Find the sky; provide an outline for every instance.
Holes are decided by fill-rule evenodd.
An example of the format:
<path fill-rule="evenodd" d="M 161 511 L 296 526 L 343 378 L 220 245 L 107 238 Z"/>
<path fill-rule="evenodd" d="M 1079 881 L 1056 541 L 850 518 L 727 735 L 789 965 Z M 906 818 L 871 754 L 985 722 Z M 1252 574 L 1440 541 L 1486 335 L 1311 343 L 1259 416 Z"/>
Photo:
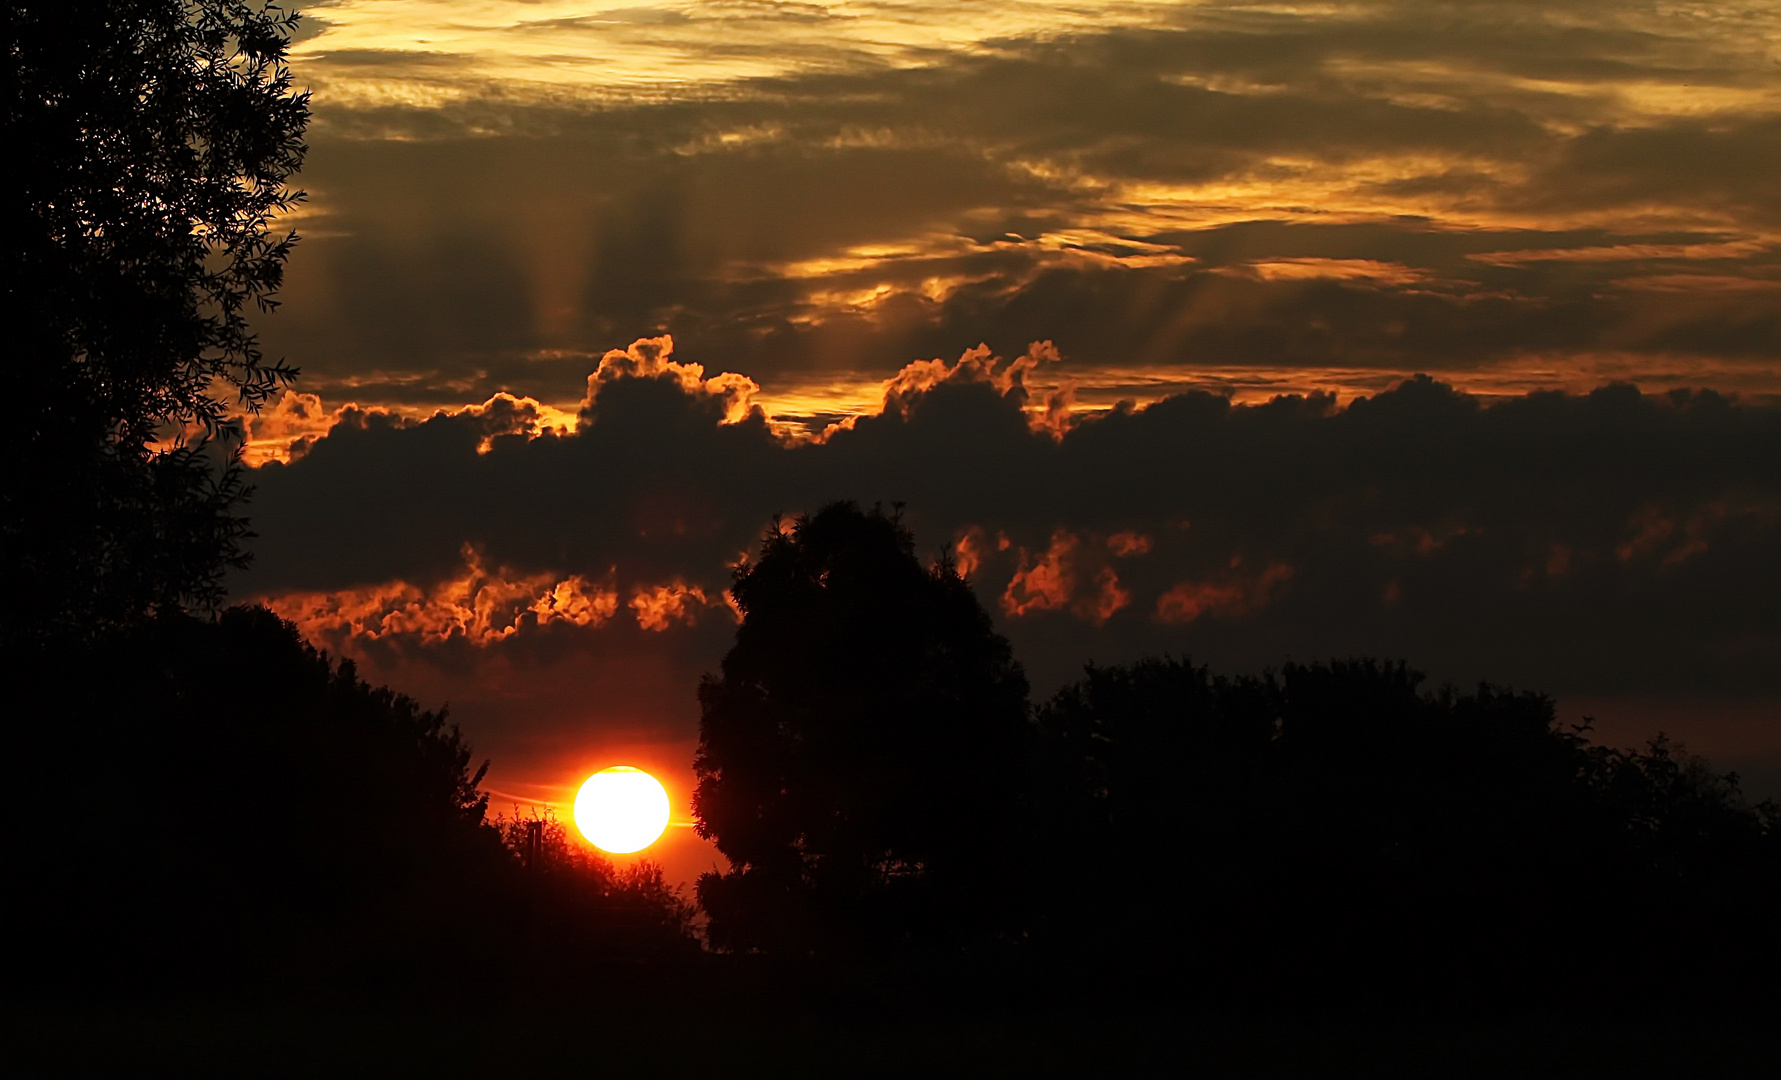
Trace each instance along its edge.
<path fill-rule="evenodd" d="M 231 583 L 237 598 L 263 600 L 371 676 L 451 711 L 484 755 L 496 803 L 567 803 L 581 776 L 612 762 L 653 768 L 687 814 L 700 673 L 714 670 L 737 625 L 723 590 L 768 527 L 837 499 L 902 506 L 924 558 L 956 558 L 1043 697 L 1093 663 L 1171 652 L 1235 672 L 1354 653 L 1396 656 L 1462 687 L 1484 680 L 1553 693 L 1567 723 L 1592 714 L 1604 740 L 1631 744 L 1662 727 L 1769 795 L 1781 789 L 1781 281 L 1781 9 L 1771 3 L 1106 3 L 976 2 L 587 4 L 557 0 L 345 0 L 309 6 L 292 63 L 314 107 L 297 249 L 263 344 L 303 370 L 294 391 L 248 424 L 256 563 Z M 657 852 L 683 877 L 718 859 L 682 825 Z"/>

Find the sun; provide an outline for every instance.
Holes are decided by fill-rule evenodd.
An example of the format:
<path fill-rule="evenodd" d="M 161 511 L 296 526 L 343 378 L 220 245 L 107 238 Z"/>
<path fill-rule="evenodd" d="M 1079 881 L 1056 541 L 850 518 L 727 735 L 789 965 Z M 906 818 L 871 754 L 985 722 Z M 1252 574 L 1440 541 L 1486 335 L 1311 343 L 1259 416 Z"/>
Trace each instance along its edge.
<path fill-rule="evenodd" d="M 585 837 L 601 850 L 614 854 L 629 854 L 646 848 L 660 837 L 668 824 L 670 809 L 669 799 L 663 785 L 647 772 L 628 766 L 613 766 L 596 773 L 584 782 L 575 799 L 573 814 L 576 824 Z"/>

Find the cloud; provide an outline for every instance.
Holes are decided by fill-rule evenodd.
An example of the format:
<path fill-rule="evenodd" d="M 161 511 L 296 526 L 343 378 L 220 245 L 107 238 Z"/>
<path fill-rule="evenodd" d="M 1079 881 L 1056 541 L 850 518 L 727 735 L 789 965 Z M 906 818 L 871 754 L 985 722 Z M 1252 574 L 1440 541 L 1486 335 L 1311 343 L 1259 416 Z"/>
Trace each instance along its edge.
<path fill-rule="evenodd" d="M 700 586 L 690 586 L 678 580 L 667 584 L 652 587 L 638 586 L 629 602 L 639 626 L 649 631 L 663 631 L 678 622 L 691 624 L 697 620 L 700 610 L 712 604 Z"/>
<path fill-rule="evenodd" d="M 1061 528 L 1052 537 L 1048 548 L 1041 556 L 1032 557 L 1025 548 L 1019 548 L 1019 564 L 1001 597 L 1001 606 L 1010 616 L 1022 616 L 1037 612 L 1066 609 L 1072 600 L 1077 584 L 1073 564 L 1081 539 Z"/>
<path fill-rule="evenodd" d="M 961 577 L 969 579 L 983 566 L 989 551 L 986 546 L 988 542 L 983 529 L 979 525 L 966 527 L 955 542 L 953 552 L 956 570 Z M 997 538 L 999 549 L 1005 550 L 1010 544 L 1005 535 Z"/>
<path fill-rule="evenodd" d="M 598 628 L 617 612 L 617 593 L 574 574 L 553 583 L 550 573 L 516 577 L 484 568 L 479 552 L 465 544 L 463 573 L 423 589 L 399 579 L 371 586 L 324 592 L 285 592 L 264 598 L 279 613 L 297 624 L 306 637 L 349 652 L 362 643 L 404 638 L 421 645 L 462 641 L 482 647 L 518 634 L 522 625 L 547 626 L 553 623 Z"/>
<path fill-rule="evenodd" d="M 314 193 L 281 311 L 264 335 L 306 370 L 305 390 L 331 403 L 421 409 L 509 393 L 572 410 L 604 342 L 671 333 L 683 354 L 747 374 L 767 398 L 805 395 L 845 373 L 866 384 L 896 374 L 910 356 L 953 356 L 973 342 L 1052 340 L 1068 358 L 1052 376 L 1093 388 L 1114 364 L 1181 389 L 1211 369 L 1260 371 L 1255 385 L 1319 390 L 1316 371 L 1377 372 L 1375 391 L 1417 370 L 1515 394 L 1530 385 L 1587 390 L 1604 355 L 1651 387 L 1689 385 L 1685 371 L 1715 373 L 1715 385 L 1776 394 L 1781 329 L 1770 294 L 1781 277 L 1781 196 L 1773 182 L 1780 77 L 1760 43 L 1771 15 L 1582 4 L 1546 9 L 1503 2 L 1462 5 L 1431 21 L 1423 6 L 1376 2 L 1262 12 L 1236 4 L 922 8 L 928 38 L 914 48 L 911 24 L 875 7 L 804 28 L 782 10 L 675 4 L 644 23 L 545 4 L 489 5 L 471 18 L 443 5 L 342 5 L 303 51 L 323 79 L 305 184 Z"/>
<path fill-rule="evenodd" d="M 270 460 L 288 460 L 293 456 L 300 456 L 314 440 L 327 434 L 341 419 L 342 409 L 327 409 L 319 395 L 286 390 L 271 406 L 258 413 L 241 417 L 246 438 L 243 450 L 245 463 L 255 467 Z"/>
<path fill-rule="evenodd" d="M 759 411 L 754 400 L 760 389 L 753 379 L 727 372 L 706 379 L 702 365 L 672 361 L 674 342 L 670 335 L 658 337 L 638 340 L 624 350 L 610 350 L 602 356 L 599 366 L 587 379 L 587 393 L 581 404 L 581 415 L 590 416 L 597 412 L 599 391 L 604 386 L 622 379 L 668 379 L 690 393 L 707 395 L 722 402 L 725 423 L 735 423 L 755 417 Z"/>
<path fill-rule="evenodd" d="M 304 369 L 300 391 L 247 424 L 258 483 L 259 564 L 236 584 L 245 595 L 310 595 L 342 644 L 440 689 L 491 731 L 520 731 L 512 703 L 548 695 L 559 735 L 590 723 L 691 732 L 691 683 L 714 663 L 734 625 L 716 616 L 733 565 L 771 519 L 839 497 L 904 504 L 926 555 L 952 554 L 1045 690 L 1078 667 L 1167 649 L 1230 667 L 1361 651 L 1406 656 L 1454 679 L 1488 677 L 1614 701 L 1773 694 L 1776 601 L 1781 248 L 1781 75 L 1770 55 L 1781 17 L 1765 9 L 1491 1 L 1440 8 L 1386 0 L 1330 5 L 853 5 L 840 9 L 690 2 L 625 14 L 545 2 L 342 2 L 298 52 L 316 104 L 300 246 L 264 343 Z M 541 617 L 527 606 L 575 578 L 587 584 L 588 625 Z M 466 543 L 499 602 L 477 623 Z"/>
<path fill-rule="evenodd" d="M 1086 543 L 1083 538 L 1061 528 L 1055 531 L 1044 554 L 1031 554 L 1023 547 L 1017 548 L 1018 565 L 999 599 L 1002 610 L 1010 617 L 1018 618 L 1049 611 L 1068 611 L 1097 627 L 1132 602 L 1132 593 L 1123 587 L 1111 559 L 1146 553 L 1150 548 L 1150 537 L 1124 531 L 1107 538 L 1104 544 Z M 984 555 L 972 546 L 973 568 L 983 563 Z M 982 535 L 975 527 L 966 533 L 966 540 Z"/>
<path fill-rule="evenodd" d="M 590 406 L 571 432 L 539 423 L 518 403 L 414 419 L 349 411 L 301 456 L 257 470 L 258 561 L 236 590 L 297 605 L 308 625 L 373 639 L 405 633 L 423 651 L 456 637 L 520 655 L 565 630 L 599 636 L 624 623 L 653 636 L 723 634 L 731 619 L 714 619 L 739 554 L 753 550 L 774 514 L 807 512 L 836 497 L 902 505 L 928 559 L 947 553 L 971 578 L 1043 686 L 1066 678 L 1079 662 L 1171 650 L 1237 665 L 1358 651 L 1408 656 L 1454 678 L 1496 678 L 1558 690 L 1757 693 L 1781 650 L 1769 615 L 1781 592 L 1781 410 L 1704 392 L 1643 395 L 1629 385 L 1481 400 L 1424 377 L 1344 405 L 1326 397 L 1286 396 L 1247 407 L 1201 392 L 1076 418 L 1061 434 L 1040 424 L 1021 379 L 1031 368 L 974 348 L 955 361 L 921 361 L 885 384 L 882 407 L 816 439 L 774 428 L 757 409 L 737 419 L 733 383 L 673 362 L 667 342 L 647 341 L 609 354 Z M 536 606 L 576 581 L 555 606 Z"/>
<path fill-rule="evenodd" d="M 1124 531 L 1107 538 L 1107 547 L 1117 557 L 1123 557 L 1146 554 L 1153 548 L 1153 541 L 1150 536 L 1132 531 Z"/>
<path fill-rule="evenodd" d="M 1276 588 L 1292 578 L 1293 568 L 1284 564 L 1275 564 L 1252 576 L 1228 575 L 1216 580 L 1181 582 L 1162 594 L 1156 602 L 1156 620 L 1169 624 L 1188 624 L 1203 616 L 1224 616 L 1245 614 L 1265 605 Z"/>

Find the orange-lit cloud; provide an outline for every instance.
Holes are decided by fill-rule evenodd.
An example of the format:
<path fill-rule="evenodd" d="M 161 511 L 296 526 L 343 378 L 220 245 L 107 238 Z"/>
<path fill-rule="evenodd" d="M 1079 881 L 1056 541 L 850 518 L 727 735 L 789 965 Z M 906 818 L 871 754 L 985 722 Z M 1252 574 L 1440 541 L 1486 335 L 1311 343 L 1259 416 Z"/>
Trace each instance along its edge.
<path fill-rule="evenodd" d="M 343 646 L 354 641 L 400 639 L 423 645 L 460 640 L 481 647 L 512 639 L 526 628 L 559 624 L 596 629 L 608 623 L 620 611 L 620 594 L 609 575 L 605 581 L 591 581 L 580 575 L 517 575 L 487 568 L 480 552 L 467 545 L 463 550 L 464 572 L 426 589 L 398 580 L 358 588 L 323 592 L 289 592 L 263 597 L 263 601 L 311 638 Z M 700 586 L 677 579 L 661 585 L 635 585 L 626 604 L 641 630 L 661 632 L 677 624 L 692 625 L 704 609 L 730 601 L 727 591 L 714 603 Z"/>
<path fill-rule="evenodd" d="M 1096 625 L 1106 622 L 1111 616 L 1131 603 L 1132 597 L 1130 591 L 1122 587 L 1117 574 L 1111 566 L 1103 566 L 1095 576 L 1096 589 L 1092 597 L 1079 611 Z"/>
<path fill-rule="evenodd" d="M 618 597 L 615 590 L 598 586 L 591 586 L 579 576 L 574 575 L 555 584 L 548 593 L 539 596 L 529 608 L 541 626 L 557 621 L 579 626 L 598 626 L 606 622 L 617 612 Z"/>
<path fill-rule="evenodd" d="M 529 398 L 519 397 L 503 392 L 494 395 L 481 404 L 468 407 L 459 414 L 476 417 L 482 422 L 483 437 L 478 446 L 478 453 L 487 453 L 495 439 L 505 436 L 520 436 L 528 439 L 551 435 L 563 435 L 573 433 L 577 422 L 574 415 Z"/>
<path fill-rule="evenodd" d="M 984 563 L 987 554 L 985 533 L 981 527 L 973 525 L 966 529 L 956 540 L 954 546 L 954 554 L 956 569 L 961 577 L 971 578 Z"/>
<path fill-rule="evenodd" d="M 1107 547 L 1117 557 L 1125 557 L 1145 554 L 1151 551 L 1153 545 L 1152 538 L 1148 535 L 1129 530 L 1116 533 L 1107 538 Z"/>
<path fill-rule="evenodd" d="M 1034 612 L 1060 610 L 1070 605 L 1076 588 L 1076 577 L 1073 558 L 1081 543 L 1078 537 L 1066 530 L 1060 529 L 1052 534 L 1049 547 L 1041 556 L 1032 556 L 1024 547 L 1019 549 L 1019 566 L 1002 594 L 1001 607 L 1011 616 L 1022 616 Z"/>
<path fill-rule="evenodd" d="M 721 594 L 721 600 L 736 623 L 740 624 L 745 618 L 745 614 L 736 600 L 732 590 L 725 588 Z"/>
<path fill-rule="evenodd" d="M 672 360 L 674 340 L 670 334 L 657 337 L 638 339 L 626 348 L 610 350 L 603 355 L 596 370 L 587 377 L 587 392 L 582 404 L 583 411 L 595 407 L 601 387 L 619 379 L 670 377 L 688 392 L 708 395 L 724 402 L 726 422 L 735 423 L 747 418 L 756 409 L 755 400 L 760 388 L 753 380 L 729 371 L 706 379 L 703 366 L 696 363 L 682 363 Z"/>
<path fill-rule="evenodd" d="M 969 55 L 1008 35 L 1065 33 L 1159 23 L 1174 5 L 1139 0 L 1113 5 L 1030 3 L 947 5 L 779 3 L 696 0 L 671 4 L 616 3 L 595 7 L 569 0 L 508 0 L 466 5 L 456 0 L 333 0 L 326 8 L 322 35 L 296 48 L 298 69 L 330 99 L 355 108 L 448 108 L 481 100 L 517 103 L 646 103 L 704 96 L 738 80 L 785 78 L 806 72 L 925 66 L 943 49 Z M 785 138 L 776 127 L 743 123 L 724 124 L 675 148 L 681 154 L 716 152 Z M 851 144 L 872 143 L 871 130 L 850 131 Z"/>
<path fill-rule="evenodd" d="M 341 423 L 362 426 L 371 416 L 392 420 L 399 425 L 422 422 L 430 416 L 475 418 L 482 435 L 477 450 L 486 453 L 496 438 L 515 434 L 528 438 L 573 433 L 578 420 L 573 412 L 504 392 L 496 393 L 481 403 L 452 408 L 362 406 L 354 401 L 329 409 L 319 395 L 287 390 L 270 408 L 240 417 L 246 436 L 244 462 L 255 467 L 271 462 L 287 463 L 302 456 L 315 442 Z"/>
<path fill-rule="evenodd" d="M 1622 563 L 1655 560 L 1661 567 L 1673 567 L 1710 552 L 1713 543 L 1723 536 L 1766 531 L 1781 520 L 1781 508 L 1774 501 L 1747 498 L 1713 498 L 1681 513 L 1655 505 L 1644 505 L 1633 514 L 1626 528 L 1627 538 L 1614 549 L 1614 555 Z"/>
<path fill-rule="evenodd" d="M 776 435 L 788 442 L 821 442 L 836 431 L 851 430 L 860 418 L 902 411 L 920 394 L 947 382 L 988 384 L 1004 394 L 1016 388 L 1031 427 L 1058 439 L 1082 418 L 1107 411 L 1120 402 L 1139 407 L 1192 389 L 1217 393 L 1244 404 L 1265 402 L 1281 394 L 1324 395 L 1331 406 L 1387 390 L 1402 379 L 1394 372 L 1373 370 L 1207 366 L 1108 367 L 1061 377 L 1046 372 L 1060 358 L 1049 342 L 1037 342 L 1007 367 L 986 345 L 966 350 L 955 364 L 938 359 L 910 362 L 892 378 L 788 385 L 766 393 L 747 377 L 729 371 L 706 379 L 702 365 L 672 362 L 672 338 L 645 338 L 606 353 L 585 381 L 591 393 L 604 383 L 632 373 L 672 376 L 681 386 L 723 402 L 726 421 L 735 423 L 759 406 Z M 563 407 L 499 392 L 479 404 L 450 407 L 329 405 L 317 394 L 288 392 L 262 414 L 244 417 L 247 463 L 289 462 L 340 422 L 359 424 L 376 415 L 413 425 L 434 416 L 475 416 L 486 431 L 481 448 L 502 434 L 547 435 L 575 432 L 589 397 Z M 1608 354 L 1580 358 L 1529 354 L 1449 378 L 1454 386 L 1476 395 L 1515 395 L 1535 390 L 1578 391 L 1637 375 L 1648 358 Z M 1781 395 L 1781 378 L 1707 359 L 1670 356 L 1647 382 L 1650 389 L 1665 390 L 1716 383 L 1760 397 Z M 806 416 L 841 414 L 816 433 L 804 424 Z M 1027 395 L 1043 398 L 1043 404 L 1032 404 Z"/>
<path fill-rule="evenodd" d="M 263 597 L 265 603 L 314 640 L 340 643 L 356 639 L 404 638 L 424 644 L 460 639 L 474 645 L 487 645 L 510 638 L 528 621 L 537 626 L 557 622 L 580 626 L 600 626 L 617 611 L 617 594 L 609 586 L 591 582 L 576 574 L 559 580 L 550 574 L 515 576 L 485 567 L 480 552 L 466 544 L 463 551 L 464 573 L 425 590 L 400 580 L 352 589 L 322 592 L 290 592 Z"/>
<path fill-rule="evenodd" d="M 1003 394 L 1024 386 L 1024 375 L 1046 361 L 1058 361 L 1059 354 L 1049 341 L 1032 343 L 1025 354 L 1003 367 L 1001 358 L 985 343 L 963 352 L 957 362 L 949 364 L 943 359 L 919 360 L 908 363 L 894 376 L 882 382 L 880 412 L 906 412 L 911 401 L 937 386 L 950 382 L 962 384 L 987 383 Z"/>
<path fill-rule="evenodd" d="M 1155 612 L 1157 621 L 1167 624 L 1190 624 L 1203 616 L 1233 616 L 1251 613 L 1266 605 L 1280 586 L 1295 574 L 1292 566 L 1276 562 L 1252 577 L 1233 575 L 1212 580 L 1180 582 L 1158 598 Z"/>
<path fill-rule="evenodd" d="M 1764 254 L 1767 246 L 1759 241 L 1737 241 L 1688 244 L 1633 243 L 1577 248 L 1539 248 L 1524 250 L 1472 253 L 1467 259 L 1492 265 L 1511 266 L 1542 262 L 1641 262 L 1655 260 L 1711 260 L 1738 259 Z"/>
<path fill-rule="evenodd" d="M 1252 667 L 1337 650 L 1436 658 L 1441 678 L 1493 677 L 1564 688 L 1551 674 L 1581 670 L 1598 685 L 1660 679 L 1680 654 L 1733 685 L 1748 686 L 1761 665 L 1727 660 L 1767 648 L 1781 495 L 1764 449 L 1781 437 L 1781 408 L 1708 394 L 1648 394 L 1617 384 L 1584 393 L 1478 398 L 1431 379 L 1413 379 L 1353 401 L 1286 397 L 1253 407 L 1197 392 L 1081 418 L 1059 437 L 1030 425 L 1027 403 L 992 381 L 1008 367 L 979 352 L 896 391 L 901 406 L 870 414 L 821 442 L 788 443 L 759 422 L 734 423 L 706 385 L 644 362 L 629 376 L 609 368 L 596 405 L 568 435 L 485 439 L 505 407 L 412 420 L 354 413 L 290 464 L 260 470 L 253 505 L 257 558 L 236 595 L 267 596 L 333 648 L 337 640 L 485 644 L 486 663 L 534 664 L 578 650 L 676 655 L 677 671 L 711 670 L 735 626 L 721 586 L 741 551 L 754 549 L 777 511 L 786 522 L 837 497 L 907 504 L 922 556 L 947 544 L 1039 687 L 1073 676 L 1081 663 L 1166 651 Z M 1702 626 L 1699 641 L 1641 637 L 1641 626 Z M 453 652 L 375 648 L 424 663 Z M 1235 566 L 1208 562 L 1220 552 L 1256 552 Z"/>
<path fill-rule="evenodd" d="M 696 621 L 700 612 L 711 604 L 700 586 L 690 586 L 678 580 L 662 585 L 636 587 L 629 602 L 639 626 L 647 631 L 664 631 L 676 623 L 690 624 Z"/>
<path fill-rule="evenodd" d="M 339 419 L 340 409 L 328 410 L 318 395 L 286 390 L 273 404 L 256 415 L 250 413 L 242 418 L 246 438 L 243 454 L 245 465 L 256 467 L 268 461 L 288 461 L 294 456 L 298 456 L 315 440 L 325 435 Z"/>
<path fill-rule="evenodd" d="M 236 595 L 267 596 L 319 644 L 350 653 L 432 705 L 449 700 L 475 741 L 498 756 L 621 726 L 693 739 L 698 715 L 689 690 L 733 642 L 737 615 L 721 585 L 766 529 L 839 497 L 905 501 L 921 556 L 947 543 L 1042 698 L 1090 661 L 1111 662 L 1168 652 L 1231 671 L 1331 655 L 1402 656 L 1456 682 L 1485 678 L 1566 694 L 1599 687 L 1672 689 L 1705 678 L 1744 694 L 1770 693 L 1781 489 L 1764 448 L 1781 444 L 1781 408 L 1705 394 L 1644 394 L 1620 384 L 1580 394 L 1474 397 L 1430 379 L 1413 379 L 1353 402 L 1288 397 L 1252 407 L 1200 392 L 1078 419 L 1061 437 L 1032 428 L 1026 403 L 987 380 L 959 381 L 947 375 L 820 443 L 789 444 L 758 423 L 729 424 L 720 398 L 676 375 L 611 375 L 572 433 L 547 438 L 497 437 L 477 452 L 502 409 L 407 420 L 361 414 L 345 419 L 302 456 L 256 475 L 257 560 Z"/>
<path fill-rule="evenodd" d="M 1063 528 L 1053 532 L 1047 550 L 1040 556 L 1018 547 L 1018 566 L 1001 595 L 1001 608 L 1012 617 L 1066 609 L 1096 626 L 1131 604 L 1132 594 L 1098 548 L 1084 543 L 1083 538 Z M 1108 539 L 1105 547 L 1117 556 L 1140 551 L 1137 534 L 1124 533 Z M 1082 582 L 1093 582 L 1079 592 L 1078 585 Z M 1148 539 L 1143 540 L 1143 550 L 1148 550 Z M 981 557 L 981 551 L 973 547 L 973 553 Z"/>
<path fill-rule="evenodd" d="M 1051 340 L 1031 341 L 1025 353 L 1006 363 L 984 343 L 965 351 L 954 364 L 941 359 L 917 360 L 904 365 L 898 373 L 880 384 L 877 413 L 907 415 L 911 403 L 937 386 L 982 384 L 993 387 L 997 392 L 1017 402 L 1026 413 L 1031 428 L 1059 439 L 1070 428 L 1076 408 L 1074 379 L 1052 386 L 1038 406 L 1030 404 L 1029 376 L 1045 365 L 1057 365 L 1064 359 Z M 841 427 L 851 429 L 851 422 L 842 422 Z"/>

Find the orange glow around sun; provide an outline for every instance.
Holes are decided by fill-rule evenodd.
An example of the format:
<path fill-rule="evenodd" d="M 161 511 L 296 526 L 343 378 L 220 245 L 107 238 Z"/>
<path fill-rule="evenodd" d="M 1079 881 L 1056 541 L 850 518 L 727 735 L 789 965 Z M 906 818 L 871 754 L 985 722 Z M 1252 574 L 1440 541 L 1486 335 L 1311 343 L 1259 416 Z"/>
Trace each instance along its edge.
<path fill-rule="evenodd" d="M 669 822 L 670 803 L 664 786 L 647 772 L 628 766 L 614 766 L 596 773 L 584 782 L 575 799 L 573 814 L 577 826 L 586 838 L 598 848 L 612 854 L 628 854 L 642 850 L 658 840 Z"/>

